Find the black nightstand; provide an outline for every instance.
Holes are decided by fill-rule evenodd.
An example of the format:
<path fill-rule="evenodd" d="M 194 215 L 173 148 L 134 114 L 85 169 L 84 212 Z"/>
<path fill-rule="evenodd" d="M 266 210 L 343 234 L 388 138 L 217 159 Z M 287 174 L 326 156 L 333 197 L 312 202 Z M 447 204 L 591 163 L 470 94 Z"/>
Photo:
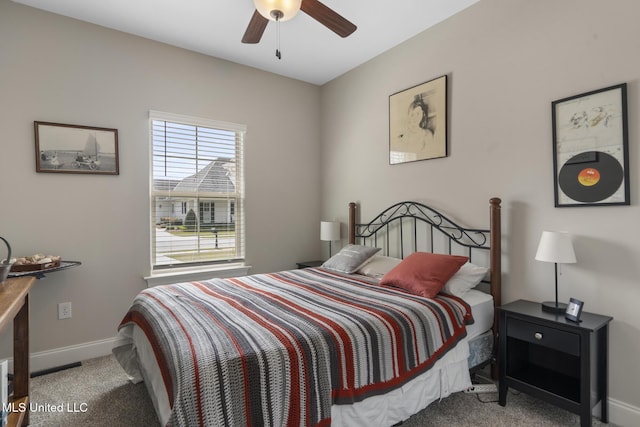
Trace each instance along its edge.
<path fill-rule="evenodd" d="M 321 266 L 324 262 L 325 261 L 315 260 L 314 261 L 296 262 L 297 266 L 299 269 L 302 268 L 317 267 Z"/>
<path fill-rule="evenodd" d="M 608 363 L 607 359 L 608 345 L 608 325 L 612 317 L 583 312 L 579 324 L 565 319 L 564 314 L 555 314 L 543 312 L 540 303 L 521 300 L 499 307 L 499 405 L 506 406 L 507 388 L 511 387 L 541 399 L 569 411 L 580 415 L 581 427 L 592 426 L 591 410 L 601 400 L 601 421 L 608 423 Z"/>

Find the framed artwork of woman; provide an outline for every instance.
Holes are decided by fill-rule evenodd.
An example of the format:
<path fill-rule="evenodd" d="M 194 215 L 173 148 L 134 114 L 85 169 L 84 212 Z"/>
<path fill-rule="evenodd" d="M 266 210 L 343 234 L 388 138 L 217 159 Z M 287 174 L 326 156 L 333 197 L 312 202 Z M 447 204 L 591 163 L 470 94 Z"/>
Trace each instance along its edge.
<path fill-rule="evenodd" d="M 390 125 L 389 160 L 390 164 L 396 164 L 429 159 L 445 157 L 448 155 L 447 146 L 447 76 L 445 75 L 432 80 L 394 94 L 389 97 Z"/>

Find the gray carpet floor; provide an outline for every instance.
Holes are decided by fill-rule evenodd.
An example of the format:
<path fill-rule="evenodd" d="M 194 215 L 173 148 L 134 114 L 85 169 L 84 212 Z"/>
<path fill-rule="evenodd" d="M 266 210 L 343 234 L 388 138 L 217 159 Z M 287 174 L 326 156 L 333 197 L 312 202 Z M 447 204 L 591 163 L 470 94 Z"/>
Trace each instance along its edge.
<path fill-rule="evenodd" d="M 155 427 L 160 425 L 143 383 L 132 385 L 112 355 L 82 362 L 82 366 L 33 378 L 31 384 L 32 408 L 36 409 L 31 415 L 31 426 L 56 427 L 83 427 L 87 426 L 132 427 L 138 426 Z M 436 426 L 486 427 L 541 426 L 580 426 L 579 417 L 521 393 L 509 392 L 506 407 L 498 406 L 496 393 L 474 394 L 457 393 L 430 406 L 403 423 L 401 427 Z M 613 424 L 603 424 L 594 418 L 593 426 L 613 426 Z"/>

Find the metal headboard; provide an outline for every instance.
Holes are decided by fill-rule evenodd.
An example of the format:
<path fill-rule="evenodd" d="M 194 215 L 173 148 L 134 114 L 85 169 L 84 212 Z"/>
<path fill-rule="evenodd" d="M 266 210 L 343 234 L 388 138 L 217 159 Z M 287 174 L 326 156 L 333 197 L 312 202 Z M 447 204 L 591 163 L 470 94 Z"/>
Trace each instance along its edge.
<path fill-rule="evenodd" d="M 354 237 L 360 244 L 381 247 L 383 254 L 403 258 L 408 254 L 422 250 L 441 253 L 458 254 L 462 252 L 472 260 L 474 249 L 489 251 L 490 229 L 473 229 L 460 226 L 441 213 L 421 203 L 409 201 L 404 201 L 396 204 L 388 208 L 367 224 L 355 224 Z"/>

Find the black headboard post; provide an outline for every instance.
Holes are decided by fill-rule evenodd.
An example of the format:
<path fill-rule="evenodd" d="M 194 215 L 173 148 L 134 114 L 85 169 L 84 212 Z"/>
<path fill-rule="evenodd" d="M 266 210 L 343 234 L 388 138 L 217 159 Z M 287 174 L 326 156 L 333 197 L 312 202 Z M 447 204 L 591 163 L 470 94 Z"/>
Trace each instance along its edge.
<path fill-rule="evenodd" d="M 491 293 L 494 298 L 494 305 L 498 308 L 501 304 L 501 198 L 490 198 L 490 259 L 491 281 Z M 496 310 L 494 325 L 497 327 L 497 312 Z M 495 332 L 497 335 L 497 328 Z"/>
<path fill-rule="evenodd" d="M 490 199 L 490 247 L 491 293 L 494 299 L 494 318 L 493 325 L 494 349 L 498 349 L 499 315 L 497 308 L 501 306 L 501 279 L 502 275 L 501 264 L 501 198 L 494 197 Z M 491 363 L 491 376 L 494 380 L 498 378 L 498 369 L 496 363 Z"/>
<path fill-rule="evenodd" d="M 356 224 L 356 203 L 354 202 L 350 202 L 349 205 L 349 244 L 355 244 L 355 238 L 356 230 L 355 232 Z"/>

